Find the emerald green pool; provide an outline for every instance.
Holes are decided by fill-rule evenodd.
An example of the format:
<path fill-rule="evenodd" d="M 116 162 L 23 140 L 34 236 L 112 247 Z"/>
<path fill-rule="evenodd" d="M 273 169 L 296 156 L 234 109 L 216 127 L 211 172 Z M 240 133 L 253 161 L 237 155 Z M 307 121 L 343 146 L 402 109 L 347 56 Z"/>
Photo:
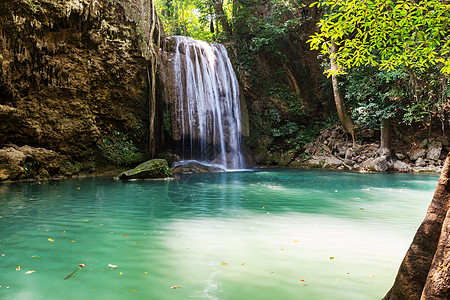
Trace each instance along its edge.
<path fill-rule="evenodd" d="M 139 181 L 123 182 L 105 178 L 95 178 L 29 183 L 0 184 L 0 299 L 269 299 L 356 299 L 381 299 L 393 283 L 398 267 L 431 200 L 438 179 L 436 175 L 388 174 L 359 174 L 316 171 L 265 170 L 260 171 L 189 175 L 174 181 Z M 79 263 L 87 266 L 68 279 L 63 279 L 75 270 Z"/>

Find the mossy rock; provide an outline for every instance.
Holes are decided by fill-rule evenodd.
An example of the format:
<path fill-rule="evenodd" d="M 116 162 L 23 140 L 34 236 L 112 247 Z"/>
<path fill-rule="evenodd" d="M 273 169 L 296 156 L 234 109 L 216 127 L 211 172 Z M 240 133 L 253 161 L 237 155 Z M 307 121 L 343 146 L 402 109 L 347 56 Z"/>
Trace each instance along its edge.
<path fill-rule="evenodd" d="M 145 162 L 139 165 L 135 168 L 124 172 L 118 175 L 119 179 L 158 179 L 170 178 L 174 177 L 174 176 L 168 165 L 167 161 L 163 159 L 154 159 Z"/>

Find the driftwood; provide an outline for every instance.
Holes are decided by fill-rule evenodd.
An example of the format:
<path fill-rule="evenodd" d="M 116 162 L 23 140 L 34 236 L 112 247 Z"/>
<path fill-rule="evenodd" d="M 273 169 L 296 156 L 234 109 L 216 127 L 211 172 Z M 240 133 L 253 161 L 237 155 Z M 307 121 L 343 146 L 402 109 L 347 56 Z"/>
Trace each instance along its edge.
<path fill-rule="evenodd" d="M 421 225 L 417 231 L 412 243 L 403 260 L 394 283 L 392 287 L 383 300 L 404 300 L 446 299 L 450 299 L 450 215 L 449 211 L 450 197 L 450 185 L 449 181 L 450 173 L 450 153 L 446 159 L 437 187 L 425 218 Z"/>

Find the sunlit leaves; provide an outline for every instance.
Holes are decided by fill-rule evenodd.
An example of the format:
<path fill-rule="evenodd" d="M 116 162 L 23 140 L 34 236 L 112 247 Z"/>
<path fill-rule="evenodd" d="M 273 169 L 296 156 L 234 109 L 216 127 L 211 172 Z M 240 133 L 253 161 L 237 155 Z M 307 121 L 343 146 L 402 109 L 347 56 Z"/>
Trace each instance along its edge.
<path fill-rule="evenodd" d="M 339 47 L 336 58 L 341 73 L 347 68 L 354 66 L 370 65 L 391 71 L 402 65 L 423 70 L 432 65 L 438 64 L 442 73 L 450 73 L 450 4 L 437 0 L 412 2 L 408 1 L 370 0 L 362 2 L 353 0 L 337 1 L 324 1 L 313 3 L 326 11 L 322 19 L 318 24 L 320 31 L 311 37 L 309 41 L 311 48 L 319 50 L 328 55 L 330 42 L 334 40 Z"/>

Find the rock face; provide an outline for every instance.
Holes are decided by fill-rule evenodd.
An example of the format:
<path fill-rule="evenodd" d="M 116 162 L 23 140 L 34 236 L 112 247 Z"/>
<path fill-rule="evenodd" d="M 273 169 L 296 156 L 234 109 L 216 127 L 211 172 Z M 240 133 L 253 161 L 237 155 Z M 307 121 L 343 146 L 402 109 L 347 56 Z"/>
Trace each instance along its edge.
<path fill-rule="evenodd" d="M 100 152 L 98 147 L 102 142 L 103 138 L 115 132 L 127 133 L 129 137 L 141 151 L 145 150 L 148 139 L 148 84 L 147 73 L 149 52 L 147 35 L 140 32 L 149 32 L 149 1 L 98 0 L 3 0 L 0 9 L 0 119 L 0 148 L 8 143 L 49 149 L 81 161 L 89 159 Z"/>
<path fill-rule="evenodd" d="M 23 179 L 33 177 L 45 178 L 57 175 L 73 175 L 79 173 L 83 166 L 81 164 L 73 162 L 69 155 L 61 155 L 54 151 L 41 148 L 37 148 L 26 145 L 21 147 L 12 144 L 0 149 L 0 181 Z"/>
<path fill-rule="evenodd" d="M 139 165 L 135 168 L 124 172 L 118 175 L 118 179 L 159 179 L 170 178 L 174 177 L 166 161 L 162 159 L 154 159 L 145 162 Z"/>

